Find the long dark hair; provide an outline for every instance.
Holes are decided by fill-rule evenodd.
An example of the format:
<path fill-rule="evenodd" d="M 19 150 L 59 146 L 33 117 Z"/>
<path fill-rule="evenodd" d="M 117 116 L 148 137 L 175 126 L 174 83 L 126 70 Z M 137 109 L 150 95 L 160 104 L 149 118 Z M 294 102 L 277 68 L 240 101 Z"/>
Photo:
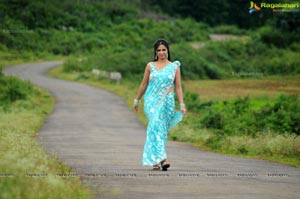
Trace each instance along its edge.
<path fill-rule="evenodd" d="M 168 52 L 168 60 L 171 61 L 169 46 L 168 42 L 164 39 L 159 39 L 155 41 L 154 46 L 154 61 L 157 61 L 158 59 L 156 55 L 156 51 L 159 46 L 162 45 L 163 45 L 167 48 Z"/>

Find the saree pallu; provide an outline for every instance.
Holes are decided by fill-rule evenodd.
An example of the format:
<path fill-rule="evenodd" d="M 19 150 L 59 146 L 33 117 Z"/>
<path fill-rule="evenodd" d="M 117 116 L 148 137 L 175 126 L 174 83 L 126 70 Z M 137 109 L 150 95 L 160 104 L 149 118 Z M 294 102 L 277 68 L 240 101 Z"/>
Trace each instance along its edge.
<path fill-rule="evenodd" d="M 145 166 L 152 166 L 159 163 L 167 158 L 166 151 L 166 147 L 169 129 L 176 125 L 181 121 L 183 116 L 181 112 L 175 112 L 174 89 L 174 83 L 176 71 L 179 66 L 180 68 L 180 61 L 175 61 L 160 69 L 156 68 L 153 62 L 150 63 L 150 73 L 148 86 L 144 98 L 144 109 L 148 122 L 147 129 L 147 133 L 142 159 L 142 164 Z M 173 89 L 171 93 L 169 89 Z"/>

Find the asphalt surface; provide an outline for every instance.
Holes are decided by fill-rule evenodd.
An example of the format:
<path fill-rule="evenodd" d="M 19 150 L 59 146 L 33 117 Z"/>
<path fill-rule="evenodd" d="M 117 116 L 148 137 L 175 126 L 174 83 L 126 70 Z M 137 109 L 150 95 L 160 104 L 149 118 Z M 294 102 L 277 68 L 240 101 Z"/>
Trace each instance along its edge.
<path fill-rule="evenodd" d="M 153 171 L 148 167 L 142 167 L 141 158 L 145 137 L 145 128 L 139 121 L 135 113 L 131 111 L 120 97 L 106 91 L 83 84 L 60 80 L 45 76 L 46 71 L 61 64 L 61 62 L 47 62 L 43 63 L 26 64 L 13 67 L 7 67 L 4 72 L 30 81 L 37 86 L 47 89 L 54 97 L 56 101 L 55 109 L 53 113 L 47 117 L 46 122 L 38 133 L 38 141 L 46 150 L 49 154 L 57 156 L 73 169 L 74 174 L 80 175 L 83 182 L 88 184 L 96 193 L 95 198 L 134 199 L 202 199 L 294 199 L 299 198 L 300 191 L 300 169 L 285 165 L 262 160 L 246 159 L 216 154 L 209 152 L 203 151 L 188 144 L 169 141 L 167 147 L 168 157 L 171 167 L 167 172 L 159 171 Z"/>

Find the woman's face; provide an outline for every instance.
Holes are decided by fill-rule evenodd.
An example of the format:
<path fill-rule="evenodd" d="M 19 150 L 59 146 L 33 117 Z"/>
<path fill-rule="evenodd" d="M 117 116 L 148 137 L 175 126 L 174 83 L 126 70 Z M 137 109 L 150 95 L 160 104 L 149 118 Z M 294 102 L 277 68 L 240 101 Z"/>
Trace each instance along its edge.
<path fill-rule="evenodd" d="M 168 55 L 168 51 L 166 47 L 165 46 L 161 44 L 161 46 L 160 44 L 156 50 L 156 54 L 159 60 L 167 59 Z"/>

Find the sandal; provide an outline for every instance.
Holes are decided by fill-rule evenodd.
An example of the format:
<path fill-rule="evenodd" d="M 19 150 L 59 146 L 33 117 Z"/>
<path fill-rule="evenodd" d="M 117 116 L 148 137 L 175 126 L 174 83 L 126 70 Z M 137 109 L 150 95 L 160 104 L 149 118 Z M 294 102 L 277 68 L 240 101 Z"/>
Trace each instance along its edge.
<path fill-rule="evenodd" d="M 162 169 L 163 171 L 167 171 L 170 166 L 170 164 L 165 161 L 167 160 L 163 160 L 161 163 Z"/>
<path fill-rule="evenodd" d="M 158 165 L 153 165 L 153 170 L 160 170 L 160 166 L 157 164 Z"/>

